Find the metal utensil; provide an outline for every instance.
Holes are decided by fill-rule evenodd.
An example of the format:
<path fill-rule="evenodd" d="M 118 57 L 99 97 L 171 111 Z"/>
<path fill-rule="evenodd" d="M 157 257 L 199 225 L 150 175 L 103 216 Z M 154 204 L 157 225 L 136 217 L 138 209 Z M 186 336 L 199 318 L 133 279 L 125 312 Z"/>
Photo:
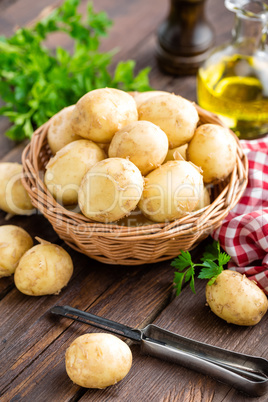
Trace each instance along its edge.
<path fill-rule="evenodd" d="M 54 306 L 51 310 L 52 313 L 76 320 L 128 338 L 141 343 L 141 352 L 145 354 L 180 364 L 186 367 L 210 376 L 235 388 L 252 396 L 260 396 L 265 394 L 268 390 L 268 360 L 261 358 L 230 351 L 186 338 L 152 324 L 147 325 L 144 329 L 133 329 L 127 326 L 105 318 L 67 306 Z"/>

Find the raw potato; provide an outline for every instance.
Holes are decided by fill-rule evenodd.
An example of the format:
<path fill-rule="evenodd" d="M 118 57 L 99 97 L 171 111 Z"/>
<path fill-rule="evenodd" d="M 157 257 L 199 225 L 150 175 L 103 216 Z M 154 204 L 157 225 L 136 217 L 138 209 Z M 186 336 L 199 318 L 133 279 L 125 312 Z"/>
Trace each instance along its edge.
<path fill-rule="evenodd" d="M 52 117 L 50 123 L 47 136 L 48 143 L 53 154 L 54 155 L 61 149 L 69 143 L 82 138 L 81 136 L 75 135 L 70 125 L 70 119 L 75 106 L 74 104 L 70 106 L 63 109 Z"/>
<path fill-rule="evenodd" d="M 21 179 L 23 172 L 23 168 L 21 164 L 17 163 L 8 162 L 0 163 L 0 209 L 12 215 L 29 215 L 33 214 L 35 210 L 32 204 L 29 196 L 22 184 Z"/>
<path fill-rule="evenodd" d="M 71 126 L 75 134 L 99 143 L 109 143 L 115 133 L 126 125 L 134 121 L 138 120 L 138 114 L 135 100 L 132 96 L 125 92 L 114 88 L 102 88 L 91 91 L 80 98 L 75 107 L 71 119 Z"/>
<path fill-rule="evenodd" d="M 167 162 L 147 175 L 145 179 L 145 184 L 143 194 L 138 206 L 146 217 L 156 222 L 162 222 L 171 221 L 180 218 L 194 210 L 198 203 L 201 196 L 203 196 L 203 181 L 202 176 L 197 168 L 190 163 L 182 160 L 180 161 L 171 161 Z"/>
<path fill-rule="evenodd" d="M 109 157 L 114 157 L 127 158 L 136 165 L 144 176 L 157 167 L 162 164 L 168 151 L 168 140 L 166 134 L 158 127 L 152 123 L 147 121 L 136 121 L 126 126 L 115 134 L 111 142 L 108 153 Z"/>
<path fill-rule="evenodd" d="M 209 205 L 210 205 L 210 197 L 208 189 L 204 186 L 203 191 L 199 200 L 198 204 L 194 210 L 196 210 L 195 211 L 203 208 Z"/>
<path fill-rule="evenodd" d="M 81 211 L 87 217 L 95 221 L 104 222 L 114 222 L 127 215 L 136 208 L 141 196 L 143 188 L 143 178 L 138 168 L 129 160 L 121 158 L 108 158 L 99 162 L 90 168 L 82 181 L 78 196 L 78 200 Z"/>
<path fill-rule="evenodd" d="M 234 271 L 228 270 L 224 270 L 217 278 L 213 285 L 206 285 L 206 299 L 211 309 L 215 314 L 229 323 L 244 326 L 251 326 L 257 324 L 262 318 L 267 311 L 268 307 L 268 303 L 267 298 L 263 291 L 252 281 L 247 278 L 246 276 Z"/>
<path fill-rule="evenodd" d="M 70 143 L 63 148 L 52 158 L 50 160 L 46 167 L 46 171 L 44 180 L 47 187 L 50 192 L 57 201 L 65 205 L 77 204 L 78 200 L 78 191 L 83 177 L 91 166 L 105 158 L 105 153 L 98 145 L 89 140 L 82 139 Z"/>
<path fill-rule="evenodd" d="M 188 145 L 189 144 L 187 144 L 182 145 L 182 146 L 171 149 L 169 149 L 165 159 L 165 162 L 172 160 L 181 160 L 182 158 L 185 160 L 187 160 L 186 152 Z"/>
<path fill-rule="evenodd" d="M 203 170 L 204 183 L 212 183 L 226 178 L 234 169 L 236 162 L 236 141 L 232 134 L 225 128 L 218 125 L 210 124 L 204 124 L 198 127 L 194 135 L 187 148 L 187 159 L 192 162 Z"/>
<path fill-rule="evenodd" d="M 152 225 L 155 223 L 154 222 L 146 218 L 138 207 L 127 216 L 117 221 L 117 225 L 121 225 L 125 227 L 136 227 L 146 225 Z"/>
<path fill-rule="evenodd" d="M 105 388 L 115 384 L 123 379 L 128 373 L 132 364 L 132 354 L 128 345 L 117 337 L 113 335 L 102 333 L 93 333 L 80 336 L 74 340 L 66 351 L 65 360 L 66 371 L 70 379 L 77 385 L 87 388 Z"/>
<path fill-rule="evenodd" d="M 144 102 L 153 97 L 160 95 L 164 95 L 169 94 L 169 92 L 163 91 L 148 91 L 144 92 L 135 92 L 129 93 L 132 95 L 136 102 L 137 106 L 137 108 Z"/>
<path fill-rule="evenodd" d="M 73 273 L 73 265 L 72 260 L 68 253 L 61 247 L 57 245 L 49 243 L 35 245 L 23 255 L 15 271 L 14 278 L 15 284 L 18 290 L 27 295 L 32 296 L 39 296 L 53 294 L 59 294 L 62 288 L 66 286 L 70 279 Z"/>
<path fill-rule="evenodd" d="M 199 118 L 197 111 L 193 104 L 189 101 L 179 96 L 170 94 L 153 97 L 142 103 L 138 109 L 139 116 L 139 120 L 148 120 L 160 127 L 166 134 L 169 140 L 169 148 L 174 148 L 185 144 L 190 141 L 194 134 Z"/>
<path fill-rule="evenodd" d="M 33 241 L 30 235 L 23 229 L 17 226 L 13 225 L 4 225 L 0 227 L 0 277 L 4 277 L 12 275 L 14 273 L 19 261 L 23 254 L 33 246 Z"/>

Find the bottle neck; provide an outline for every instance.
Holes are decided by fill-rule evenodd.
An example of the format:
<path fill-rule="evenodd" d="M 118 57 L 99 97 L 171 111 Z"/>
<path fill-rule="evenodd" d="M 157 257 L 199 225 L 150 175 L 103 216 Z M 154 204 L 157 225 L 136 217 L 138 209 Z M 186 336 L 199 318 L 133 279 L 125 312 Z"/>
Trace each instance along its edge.
<path fill-rule="evenodd" d="M 193 24 L 200 20 L 205 20 L 205 11 L 204 9 L 206 0 L 170 0 L 170 8 L 169 19 L 177 23 L 180 21 L 182 22 L 185 21 L 189 24 L 190 22 Z"/>
<path fill-rule="evenodd" d="M 260 19 L 252 18 L 247 18 L 236 14 L 234 28 L 232 33 L 233 35 L 233 40 L 235 44 L 241 47 L 245 47 L 247 53 L 251 52 L 253 54 L 257 49 L 264 50 L 266 46 L 267 40 L 267 31 L 268 27 L 266 23 Z"/>

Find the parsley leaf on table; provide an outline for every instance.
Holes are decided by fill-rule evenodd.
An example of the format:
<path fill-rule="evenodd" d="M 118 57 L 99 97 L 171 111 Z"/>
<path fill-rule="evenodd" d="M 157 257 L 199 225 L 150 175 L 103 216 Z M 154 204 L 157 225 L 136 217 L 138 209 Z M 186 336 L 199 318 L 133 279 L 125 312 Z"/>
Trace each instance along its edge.
<path fill-rule="evenodd" d="M 178 271 L 174 273 L 174 281 L 176 289 L 177 289 L 176 293 L 177 297 L 180 294 L 182 287 L 183 282 L 190 282 L 190 286 L 194 294 L 195 292 L 194 283 L 194 279 L 195 271 L 194 269 L 196 265 L 192 262 L 191 256 L 189 252 L 187 251 L 188 252 L 181 251 L 181 254 L 171 262 L 171 266 L 175 267 Z"/>
<path fill-rule="evenodd" d="M 142 69 L 135 77 L 134 71 L 136 63 L 132 60 L 118 63 L 112 76 L 109 70 L 115 51 L 102 53 L 99 49 L 100 38 L 107 35 L 108 28 L 113 24 L 105 12 L 95 13 L 91 2 L 87 6 L 87 14 L 84 22 L 78 11 L 80 0 L 65 0 L 65 2 L 32 27 L 18 29 L 12 37 L 8 38 L 0 35 L 0 96 L 5 103 L 0 109 L 0 114 L 8 117 L 13 125 L 6 133 L 11 139 L 19 141 L 25 138 L 30 138 L 35 128 L 41 125 L 61 109 L 77 102 L 80 97 L 93 89 L 105 87 L 112 87 L 128 91 L 143 91 L 150 90 L 148 75 L 149 68 Z M 68 35 L 73 41 L 73 51 L 69 52 L 61 47 L 57 47 L 54 51 L 46 48 L 44 42 L 49 34 L 54 32 L 62 32 Z"/>
<path fill-rule="evenodd" d="M 178 296 L 181 292 L 183 283 L 189 282 L 192 291 L 195 293 L 194 281 L 195 275 L 195 267 L 202 267 L 198 276 L 198 278 L 203 279 L 209 279 L 208 285 L 212 285 L 215 281 L 218 275 L 223 271 L 224 267 L 230 259 L 231 257 L 225 253 L 221 251 L 219 242 L 213 241 L 213 243 L 207 246 L 203 255 L 201 259 L 202 263 L 193 263 L 191 255 L 189 252 L 181 251 L 181 254 L 171 262 L 171 266 L 173 266 L 177 270 L 174 274 L 174 285 L 176 289 L 176 295 Z"/>

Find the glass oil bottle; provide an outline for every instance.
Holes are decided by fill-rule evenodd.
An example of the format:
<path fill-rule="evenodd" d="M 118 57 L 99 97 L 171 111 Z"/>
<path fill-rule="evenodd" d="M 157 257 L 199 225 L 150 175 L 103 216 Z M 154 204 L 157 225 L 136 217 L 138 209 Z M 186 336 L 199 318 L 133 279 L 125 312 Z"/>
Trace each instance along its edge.
<path fill-rule="evenodd" d="M 268 19 L 268 4 L 262 1 L 234 0 L 225 0 L 225 6 L 236 14 L 234 27 L 231 42 L 213 50 L 210 56 L 198 71 L 197 82 L 197 96 L 199 105 L 205 109 L 215 113 L 242 139 L 252 139 L 261 137 L 268 133 L 268 48 L 267 41 Z"/>

